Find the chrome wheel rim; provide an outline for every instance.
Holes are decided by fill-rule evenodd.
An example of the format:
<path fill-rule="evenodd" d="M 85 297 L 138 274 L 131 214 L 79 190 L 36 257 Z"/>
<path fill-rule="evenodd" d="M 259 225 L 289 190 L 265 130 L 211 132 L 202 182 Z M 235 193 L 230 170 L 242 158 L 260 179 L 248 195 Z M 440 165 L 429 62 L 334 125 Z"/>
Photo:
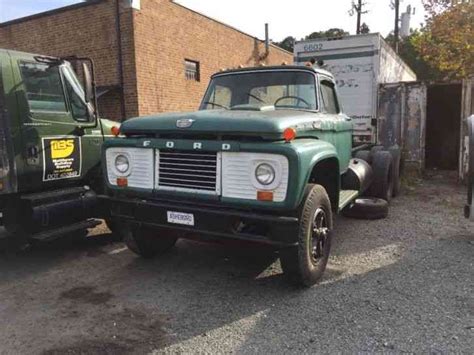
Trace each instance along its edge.
<path fill-rule="evenodd" d="M 327 216 L 326 212 L 322 208 L 318 208 L 315 212 L 312 223 L 311 230 L 311 251 L 310 249 L 312 264 L 318 264 L 325 256 L 325 247 L 328 242 L 329 232 L 329 228 Z"/>

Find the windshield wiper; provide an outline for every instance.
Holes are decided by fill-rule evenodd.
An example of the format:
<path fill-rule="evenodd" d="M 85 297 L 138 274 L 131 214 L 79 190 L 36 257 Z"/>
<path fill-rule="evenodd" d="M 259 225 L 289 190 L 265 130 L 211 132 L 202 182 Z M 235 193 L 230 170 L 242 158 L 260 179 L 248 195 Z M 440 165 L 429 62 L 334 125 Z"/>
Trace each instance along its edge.
<path fill-rule="evenodd" d="M 247 93 L 248 96 L 253 98 L 259 101 L 260 102 L 265 103 L 265 101 L 254 95 L 250 93 Z"/>
<path fill-rule="evenodd" d="M 206 101 L 202 103 L 205 105 L 210 105 L 217 106 L 223 108 L 227 110 L 229 110 L 229 107 L 227 107 L 223 105 L 216 103 L 214 102 Z"/>

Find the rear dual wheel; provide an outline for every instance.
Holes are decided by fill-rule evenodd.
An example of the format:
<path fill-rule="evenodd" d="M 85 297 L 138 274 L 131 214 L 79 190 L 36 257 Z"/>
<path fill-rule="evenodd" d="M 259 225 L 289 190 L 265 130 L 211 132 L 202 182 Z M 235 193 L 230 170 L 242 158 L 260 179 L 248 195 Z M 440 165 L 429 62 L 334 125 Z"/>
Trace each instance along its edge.
<path fill-rule="evenodd" d="M 370 150 L 361 150 L 356 153 L 355 157 L 364 160 L 372 166 L 374 173 L 374 181 L 371 187 L 367 193 L 368 196 L 380 198 L 390 201 L 392 197 L 395 197 L 399 195 L 401 187 L 401 174 L 403 162 L 401 158 L 401 152 L 399 147 L 396 145 L 386 150 L 381 146 L 375 146 Z M 389 177 L 387 170 L 392 173 Z"/>
<path fill-rule="evenodd" d="M 330 253 L 332 232 L 333 225 L 331 204 L 325 188 L 320 185 L 310 185 L 306 188 L 305 197 L 299 215 L 300 218 L 298 236 L 298 246 L 280 250 L 280 260 L 283 271 L 292 281 L 302 286 L 309 287 L 315 284 L 322 276 L 326 268 Z"/>
<path fill-rule="evenodd" d="M 377 150 L 372 155 L 373 181 L 368 191 L 367 195 L 369 196 L 383 199 L 389 202 L 393 196 L 394 179 L 393 170 L 393 160 L 392 156 L 389 151 Z"/>

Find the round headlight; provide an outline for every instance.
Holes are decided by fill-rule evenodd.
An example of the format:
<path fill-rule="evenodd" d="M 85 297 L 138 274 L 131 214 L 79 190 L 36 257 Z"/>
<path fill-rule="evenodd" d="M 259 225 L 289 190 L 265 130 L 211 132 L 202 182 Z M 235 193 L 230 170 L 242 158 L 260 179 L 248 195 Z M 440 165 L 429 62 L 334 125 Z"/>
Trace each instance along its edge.
<path fill-rule="evenodd" d="M 130 166 L 129 161 L 129 159 L 124 155 L 118 155 L 115 160 L 115 168 L 116 168 L 118 172 L 122 173 L 122 174 L 127 172 L 128 171 Z"/>
<path fill-rule="evenodd" d="M 271 165 L 266 163 L 261 163 L 263 164 L 258 165 L 255 171 L 255 175 L 258 182 L 263 185 L 270 185 L 275 179 L 275 170 Z"/>

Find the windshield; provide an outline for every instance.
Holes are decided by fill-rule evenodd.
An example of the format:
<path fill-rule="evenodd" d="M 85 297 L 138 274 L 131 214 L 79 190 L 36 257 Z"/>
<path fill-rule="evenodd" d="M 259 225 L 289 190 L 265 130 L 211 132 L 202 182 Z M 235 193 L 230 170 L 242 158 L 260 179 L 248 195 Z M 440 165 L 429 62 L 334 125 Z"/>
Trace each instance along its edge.
<path fill-rule="evenodd" d="M 317 110 L 316 89 L 315 76 L 310 73 L 299 71 L 261 71 L 263 72 L 243 73 L 233 74 L 218 76 L 212 80 L 201 105 L 201 110 L 224 109 L 244 109 L 249 106 L 275 106 L 275 109 L 280 109 Z"/>

